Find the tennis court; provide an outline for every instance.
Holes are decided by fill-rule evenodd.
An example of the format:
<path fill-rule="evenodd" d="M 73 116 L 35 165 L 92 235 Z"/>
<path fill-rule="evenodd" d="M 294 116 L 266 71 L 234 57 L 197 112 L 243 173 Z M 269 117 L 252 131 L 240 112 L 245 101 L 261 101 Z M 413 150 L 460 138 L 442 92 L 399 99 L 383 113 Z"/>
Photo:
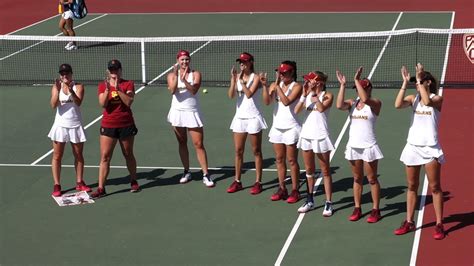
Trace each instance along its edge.
<path fill-rule="evenodd" d="M 405 174 L 399 156 L 404 145 L 409 124 L 409 110 L 396 110 L 393 106 L 397 87 L 374 88 L 373 95 L 383 101 L 382 113 L 377 123 L 377 137 L 385 158 L 379 162 L 379 178 L 382 187 L 381 202 L 382 221 L 369 225 L 364 219 L 354 223 L 347 220 L 353 209 L 351 172 L 343 153 L 347 142 L 346 113 L 333 107 L 330 116 L 331 136 L 337 147 L 332 159 L 335 214 L 329 218 L 322 217 L 323 191 L 321 186 L 317 187 L 316 209 L 304 215 L 298 214 L 296 210 L 304 201 L 291 205 L 284 202 L 271 202 L 270 196 L 278 186 L 273 151 L 264 131 L 263 152 L 264 161 L 263 192 L 253 197 L 247 189 L 231 195 L 225 191 L 233 179 L 234 149 L 229 126 L 235 111 L 235 102 L 227 98 L 227 89 L 219 79 L 204 85 L 209 93 L 200 95 L 202 112 L 205 120 L 205 141 L 211 173 L 217 186 L 210 190 L 202 184 L 195 153 L 189 148 L 194 181 L 185 185 L 178 184 L 182 171 L 174 135 L 165 119 L 172 99 L 164 84 L 165 74 L 174 61 L 174 57 L 154 59 L 152 53 L 145 60 L 151 64 L 146 73 L 147 81 L 158 78 L 149 86 L 140 86 L 140 70 L 129 69 L 129 75 L 136 79 L 138 93 L 132 108 L 139 132 L 135 140 L 135 153 L 142 192 L 135 194 L 129 193 L 129 178 L 121 152 L 116 148 L 107 185 L 108 195 L 93 204 L 75 207 L 58 207 L 51 197 L 50 142 L 46 136 L 53 122 L 54 112 L 49 108 L 50 86 L 40 82 L 34 86 L 1 85 L 0 94 L 1 112 L 0 175 L 2 228 L 0 265 L 73 265 L 86 264 L 109 265 L 393 265 L 407 265 L 416 260 L 417 241 L 414 234 L 397 237 L 392 234 L 405 216 Z M 416 28 L 449 29 L 452 25 L 453 12 L 390 12 L 372 13 L 297 13 L 165 14 L 90 14 L 76 24 L 77 36 L 128 37 L 157 37 L 283 34 L 374 31 L 389 31 Z M 365 62 L 354 62 L 346 58 L 321 55 L 314 51 L 307 55 L 315 61 L 298 58 L 303 67 L 298 69 L 298 75 L 319 67 L 328 72 L 332 81 L 336 81 L 334 70 L 338 66 L 350 80 L 359 64 L 365 66 L 364 76 L 382 80 L 391 69 L 399 76 L 400 61 L 394 61 L 404 49 L 383 49 L 393 44 L 385 38 L 366 51 Z M 214 42 L 200 49 L 202 43 L 196 42 L 184 47 L 173 44 L 166 46 L 164 54 L 173 55 L 179 48 L 185 48 L 194 52 L 192 65 L 206 76 L 206 72 L 226 80 L 238 54 L 245 50 L 238 43 L 220 51 L 220 43 Z M 81 108 L 88 139 L 84 148 L 86 182 L 95 187 L 97 182 L 99 155 L 99 117 L 101 113 L 96 94 L 96 84 L 86 84 L 86 94 Z M 93 46 L 68 54 L 59 48 L 55 57 L 43 63 L 58 65 L 65 59 L 72 64 L 81 59 L 81 70 L 88 68 L 82 61 L 89 60 L 105 67 L 109 59 L 99 54 L 109 46 Z M 297 57 L 292 50 L 279 51 L 277 46 L 260 51 L 247 50 L 256 55 L 256 69 L 270 73 L 279 62 Z M 58 34 L 55 17 L 13 34 L 54 36 Z M 439 77 L 444 73 L 446 46 L 431 50 L 425 66 Z M 62 188 L 74 188 L 73 156 L 68 146 L 63 159 Z M 255 177 L 250 149 L 247 145 L 242 179 L 245 188 L 251 186 Z M 5 59 L 0 63 L 3 69 L 15 68 L 33 58 L 25 51 Z M 371 208 L 369 188 L 365 186 L 362 210 L 365 218 Z M 123 51 L 124 75 L 127 79 L 127 65 L 134 65 L 135 60 Z M 40 74 L 53 80 L 56 70 L 45 67 Z M 271 124 L 271 106 L 263 108 L 267 123 Z M 259 66 L 259 56 L 274 58 Z M 280 25 L 279 21 L 291 20 L 292 24 Z M 347 89 L 347 96 L 355 97 L 354 91 Z M 329 87 L 330 91 L 337 95 L 337 87 Z M 29 75 L 15 69 L 17 75 Z M 423 51 L 419 51 L 418 58 L 424 58 Z M 474 261 L 471 255 L 464 262 Z M 427 207 L 432 207 L 428 196 Z M 80 80 L 80 70 L 75 77 Z M 300 167 L 304 165 L 300 155 Z"/>

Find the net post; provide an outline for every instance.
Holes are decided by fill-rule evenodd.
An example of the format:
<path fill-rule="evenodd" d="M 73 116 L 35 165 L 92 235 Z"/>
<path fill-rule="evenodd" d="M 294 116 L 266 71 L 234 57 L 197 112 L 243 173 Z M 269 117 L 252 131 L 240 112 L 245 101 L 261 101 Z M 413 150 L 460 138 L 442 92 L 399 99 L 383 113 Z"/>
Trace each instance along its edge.
<path fill-rule="evenodd" d="M 141 42 L 141 61 L 142 79 L 142 83 L 145 84 L 146 84 L 146 71 L 145 54 L 145 40 L 146 39 L 142 38 L 140 44 Z"/>

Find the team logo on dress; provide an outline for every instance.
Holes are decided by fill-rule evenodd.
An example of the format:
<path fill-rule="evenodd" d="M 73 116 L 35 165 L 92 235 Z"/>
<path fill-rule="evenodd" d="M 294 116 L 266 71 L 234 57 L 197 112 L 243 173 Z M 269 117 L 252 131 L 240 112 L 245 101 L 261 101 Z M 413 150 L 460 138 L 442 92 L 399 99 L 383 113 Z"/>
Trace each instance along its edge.
<path fill-rule="evenodd" d="M 470 33 L 472 34 L 464 34 L 463 39 L 463 45 L 464 51 L 466 55 L 472 64 L 474 64 L 474 33 Z"/>

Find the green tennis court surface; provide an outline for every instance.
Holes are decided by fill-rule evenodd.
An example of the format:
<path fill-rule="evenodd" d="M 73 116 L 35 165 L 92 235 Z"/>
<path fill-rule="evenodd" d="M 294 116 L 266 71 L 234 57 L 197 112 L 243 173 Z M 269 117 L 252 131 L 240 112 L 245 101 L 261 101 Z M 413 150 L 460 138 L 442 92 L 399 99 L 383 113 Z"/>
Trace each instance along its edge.
<path fill-rule="evenodd" d="M 229 126 L 235 110 L 235 102 L 226 97 L 227 89 L 222 87 L 206 87 L 210 93 L 200 95 L 202 111 L 205 121 L 205 143 L 212 175 L 217 181 L 215 189 L 208 189 L 201 183 L 199 170 L 193 170 L 194 182 L 184 185 L 178 183 L 181 172 L 176 140 L 166 119 L 172 97 L 164 86 L 148 86 L 138 94 L 132 108 L 139 131 L 135 141 L 135 153 L 139 167 L 138 172 L 142 193 L 129 194 L 129 178 L 118 146 L 115 152 L 107 187 L 108 196 L 93 204 L 76 207 L 58 207 L 51 197 L 52 182 L 49 156 L 37 161 L 52 148 L 46 136 L 53 122 L 54 112 L 49 108 L 50 86 L 0 86 L 1 122 L 0 178 L 2 223 L 0 256 L 2 265 L 75 265 L 90 264 L 113 265 L 271 265 L 279 262 L 283 265 L 406 265 L 410 262 L 414 234 L 396 237 L 392 233 L 404 218 L 406 186 L 403 167 L 398 159 L 405 142 L 409 121 L 408 110 L 400 111 L 392 107 L 397 90 L 374 88 L 373 95 L 383 101 L 382 111 L 377 124 L 377 138 L 385 157 L 378 165 L 382 190 L 381 208 L 383 219 L 377 224 L 366 224 L 365 217 L 358 222 L 349 222 L 347 218 L 352 212 L 352 178 L 348 164 L 343 155 L 347 139 L 346 131 L 331 162 L 333 169 L 335 215 L 329 218 L 322 217 L 322 187 L 318 187 L 316 201 L 318 208 L 304 216 L 293 239 L 284 246 L 298 218 L 297 209 L 303 201 L 293 205 L 282 202 L 271 202 L 269 198 L 277 186 L 273 150 L 267 139 L 268 130 L 264 131 L 263 151 L 265 171 L 263 175 L 264 193 L 251 197 L 248 189 L 229 195 L 225 191 L 233 179 L 234 150 Z M 391 30 L 400 13 L 375 13 L 339 14 L 309 13 L 305 14 L 128 15 L 107 15 L 76 29 L 79 36 L 182 36 L 327 32 Z M 401 17 L 396 29 L 422 27 L 449 28 L 452 13 L 405 13 Z M 98 123 L 93 123 L 87 130 L 88 138 L 84 151 L 86 163 L 85 178 L 87 183 L 96 186 L 99 160 Z M 96 85 L 86 85 L 86 97 L 81 108 L 85 126 L 101 114 L 96 95 Z M 331 137 L 334 142 L 341 132 L 347 115 L 333 106 L 330 116 Z M 56 20 L 49 20 L 16 34 L 56 35 Z M 62 189 L 74 187 L 74 168 L 64 166 L 62 174 Z M 194 63 L 206 78 L 206 65 L 214 62 L 201 58 L 197 51 Z M 366 185 L 362 205 L 364 215 L 371 210 L 370 194 Z M 252 186 L 256 172 L 249 170 L 243 174 L 244 187 Z M 73 165 L 73 158 L 68 146 L 63 161 L 63 165 Z M 384 54 L 378 65 L 390 64 L 396 55 Z M 249 145 L 245 154 L 246 168 L 253 168 Z M 373 70 L 373 76 L 377 77 L 377 67 L 369 63 L 365 68 L 365 77 Z M 441 61 L 427 67 L 434 72 L 442 73 Z M 273 51 L 277 61 L 292 59 L 290 54 L 283 56 L 277 51 Z M 266 122 L 271 125 L 271 107 L 264 107 Z M 179 32 L 171 27 L 171 19 L 183 24 Z M 290 25 L 279 26 L 278 21 L 284 17 L 293 21 Z M 198 166 L 190 143 L 191 166 Z M 201 23 L 201 32 L 184 25 Z M 343 69 L 350 80 L 356 69 Z M 338 57 L 336 64 L 343 66 L 347 63 Z M 355 92 L 348 89 L 345 96 L 354 97 Z M 370 55 L 374 62 L 381 50 Z M 221 68 L 230 70 L 233 60 Z M 439 50 L 440 58 L 444 58 L 444 50 Z M 101 15 L 90 15 L 89 21 Z M 335 80 L 335 73 L 329 73 L 331 79 Z M 305 168 L 300 157 L 300 168 Z M 301 191 L 306 190 L 303 182 Z"/>

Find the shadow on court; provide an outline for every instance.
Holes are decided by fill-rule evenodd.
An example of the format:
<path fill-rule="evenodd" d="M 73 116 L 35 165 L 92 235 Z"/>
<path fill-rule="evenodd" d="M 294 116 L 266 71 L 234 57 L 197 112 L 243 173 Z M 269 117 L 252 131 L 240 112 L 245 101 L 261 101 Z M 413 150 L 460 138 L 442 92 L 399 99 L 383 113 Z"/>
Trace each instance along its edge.
<path fill-rule="evenodd" d="M 468 212 L 466 213 L 453 214 L 451 215 L 443 218 L 443 224 L 445 225 L 445 229 L 447 224 L 451 224 L 455 223 L 454 225 L 446 229 L 446 233 L 448 234 L 455 231 L 474 225 L 474 212 Z M 429 223 L 422 225 L 421 229 L 422 228 L 434 227 L 437 223 L 434 221 Z"/>

